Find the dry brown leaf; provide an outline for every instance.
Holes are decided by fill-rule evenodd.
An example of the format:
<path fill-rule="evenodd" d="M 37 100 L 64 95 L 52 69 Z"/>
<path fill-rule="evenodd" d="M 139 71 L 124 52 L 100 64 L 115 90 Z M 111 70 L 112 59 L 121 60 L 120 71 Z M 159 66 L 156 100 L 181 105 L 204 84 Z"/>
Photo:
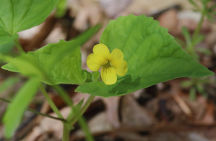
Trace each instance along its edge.
<path fill-rule="evenodd" d="M 35 141 L 36 138 L 40 136 L 44 133 L 49 132 L 53 132 L 53 134 L 57 137 L 55 138 L 61 139 L 62 137 L 63 126 L 61 121 L 59 121 L 45 117 L 43 118 L 42 118 L 39 124 L 35 127 L 34 128 L 31 132 L 24 140 L 29 141 Z M 70 111 L 70 107 L 67 107 L 65 108 L 60 111 L 64 117 L 68 117 L 66 116 L 68 115 Z M 56 117 L 57 117 L 57 115 L 53 113 L 54 114 L 49 114 Z"/>
<path fill-rule="evenodd" d="M 127 127 L 138 127 L 136 128 L 142 127 L 146 127 L 144 128 L 150 127 L 154 124 L 156 120 L 154 118 L 151 114 L 150 112 L 138 105 L 136 101 L 129 95 L 123 97 L 121 104 L 121 111 L 122 124 Z"/>
<path fill-rule="evenodd" d="M 178 4 L 185 8 L 191 8 L 191 6 L 188 1 L 189 0 L 165 0 L 167 1 L 161 0 L 133 0 L 132 4 L 123 12 L 124 14 L 122 15 L 126 15 L 130 13 L 139 14 L 145 14 L 150 15 L 156 13 L 160 11 L 168 8 Z"/>
<path fill-rule="evenodd" d="M 89 26 L 93 26 L 97 24 L 102 23 L 104 18 L 104 14 L 102 10 L 98 1 L 92 0 L 70 0 L 68 3 L 68 5 L 71 10 L 70 15 L 73 17 L 75 17 L 74 27 L 78 30 L 82 31 L 86 30 Z"/>
<path fill-rule="evenodd" d="M 90 130 L 92 134 L 98 134 L 111 131 L 112 130 L 112 126 L 109 122 L 107 118 L 107 114 L 104 112 L 97 114 L 94 118 L 89 121 L 88 124 Z M 84 137 L 84 135 L 83 131 L 79 130 L 75 133 L 75 135 L 73 136 L 78 137 Z"/>
<path fill-rule="evenodd" d="M 110 122 L 112 126 L 116 128 L 120 126 L 118 115 L 119 110 L 118 112 L 118 110 L 120 97 L 111 97 L 109 98 L 104 98 L 103 100 L 106 106 L 106 112 L 108 121 Z"/>
<path fill-rule="evenodd" d="M 169 10 L 162 14 L 158 19 L 160 23 L 160 25 L 166 28 L 167 28 L 170 33 L 174 33 L 176 32 L 176 28 L 178 24 L 177 11 L 173 9 L 172 9 L 170 10 Z"/>
<path fill-rule="evenodd" d="M 131 4 L 133 0 L 100 0 L 100 3 L 103 8 L 103 9 L 108 16 L 111 17 L 116 17 L 125 9 Z"/>

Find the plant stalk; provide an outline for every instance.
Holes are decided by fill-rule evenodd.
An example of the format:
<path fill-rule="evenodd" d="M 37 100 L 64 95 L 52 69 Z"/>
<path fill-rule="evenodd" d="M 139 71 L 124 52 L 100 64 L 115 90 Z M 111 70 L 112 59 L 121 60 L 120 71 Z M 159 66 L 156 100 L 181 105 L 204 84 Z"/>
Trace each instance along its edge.
<path fill-rule="evenodd" d="M 63 141 L 69 141 L 70 139 L 70 129 L 68 127 L 67 123 L 64 123 L 63 126 Z"/>
<path fill-rule="evenodd" d="M 195 40 L 200 33 L 201 28 L 203 24 L 205 16 L 204 12 L 202 12 L 200 22 L 199 20 L 198 26 L 197 26 L 193 35 L 192 40 Z"/>
<path fill-rule="evenodd" d="M 58 85 L 57 85 L 53 86 L 53 87 L 63 99 L 66 103 L 68 105 L 71 107 L 71 112 L 67 118 L 67 121 L 69 121 L 64 123 L 63 137 L 63 141 L 67 141 L 69 140 L 71 127 L 79 120 L 80 120 L 80 119 L 91 103 L 94 99 L 95 96 L 89 96 L 89 97 L 84 105 L 81 109 L 80 111 L 77 111 L 75 107 L 73 106 L 73 102 L 70 97 L 66 91 Z M 89 133 L 85 132 L 88 136 L 89 137 L 90 135 L 90 131 Z M 80 123 L 83 123 L 81 120 Z M 71 117 L 71 118 L 68 117 L 72 116 Z"/>
<path fill-rule="evenodd" d="M 73 118 L 71 122 L 71 126 L 73 126 L 85 112 L 90 105 L 93 100 L 94 100 L 95 96 L 90 95 L 86 102 L 82 108 L 80 112 L 77 116 Z"/>
<path fill-rule="evenodd" d="M 66 103 L 68 105 L 71 107 L 73 107 L 73 102 L 68 94 L 63 88 L 58 85 L 54 85 L 53 88 L 57 91 L 55 92 L 59 92 L 58 93 Z"/>
<path fill-rule="evenodd" d="M 49 96 L 45 89 L 45 88 L 42 84 L 40 88 L 41 90 L 41 91 L 45 97 L 47 101 L 52 109 L 57 115 L 58 117 L 64 119 L 62 115 L 58 109 L 57 107 Z"/>
<path fill-rule="evenodd" d="M 198 57 L 195 51 L 196 40 L 198 36 L 200 33 L 201 28 L 203 24 L 205 16 L 204 12 L 202 12 L 201 17 L 197 26 L 192 36 L 192 40 L 190 45 L 188 46 L 188 50 L 191 55 L 195 57 L 193 58 L 196 58 L 197 60 Z"/>

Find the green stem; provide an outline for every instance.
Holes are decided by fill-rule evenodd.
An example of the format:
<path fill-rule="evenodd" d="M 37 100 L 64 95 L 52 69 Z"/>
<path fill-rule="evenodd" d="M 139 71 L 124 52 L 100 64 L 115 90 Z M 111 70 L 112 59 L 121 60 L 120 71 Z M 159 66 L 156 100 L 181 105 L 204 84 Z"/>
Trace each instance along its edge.
<path fill-rule="evenodd" d="M 68 94 L 62 87 L 58 85 L 54 85 L 53 87 L 58 93 L 66 103 L 68 105 L 71 107 L 73 107 L 73 102 Z"/>
<path fill-rule="evenodd" d="M 69 141 L 70 139 L 70 129 L 69 129 L 67 124 L 65 124 L 67 123 L 63 124 L 63 141 Z"/>
<path fill-rule="evenodd" d="M 191 43 L 187 48 L 189 52 L 193 57 L 197 59 L 198 57 L 195 51 L 196 39 L 197 41 L 198 36 L 200 33 L 201 28 L 203 24 L 205 16 L 204 12 L 203 11 L 197 27 L 196 28 L 193 35 L 192 34 L 192 39 Z"/>
<path fill-rule="evenodd" d="M 45 88 L 42 84 L 40 88 L 41 90 L 41 91 L 45 97 L 50 106 L 55 113 L 56 113 L 59 118 L 63 118 L 62 114 L 60 112 L 52 100 L 49 96 L 45 89 Z"/>
<path fill-rule="evenodd" d="M 47 114 L 39 112 L 31 108 L 26 109 L 31 112 L 45 117 L 57 120 L 65 122 L 67 120 L 60 118 L 56 118 L 58 117 L 51 116 Z M 3 98 L 0 97 L 0 100 L 7 103 L 10 103 L 11 101 L 7 99 Z"/>
<path fill-rule="evenodd" d="M 71 112 L 67 118 L 67 124 L 65 121 L 64 126 L 63 137 L 63 141 L 68 141 L 69 139 L 70 132 L 71 128 L 69 127 L 71 127 L 77 122 L 87 109 L 93 100 L 95 96 L 89 96 L 89 97 L 84 105 L 81 109 L 80 111 L 77 111 L 76 107 L 73 106 L 73 102 L 67 92 L 62 88 L 58 85 L 57 85 L 53 86 L 53 87 L 63 99 L 66 103 L 68 105 L 71 107 Z M 83 123 L 82 120 L 81 122 Z M 89 132 L 88 135 L 89 137 Z"/>
<path fill-rule="evenodd" d="M 202 12 L 201 18 L 199 22 L 197 27 L 196 28 L 192 38 L 192 40 L 195 40 L 200 33 L 201 28 L 203 24 L 205 16 L 204 12 Z"/>
<path fill-rule="evenodd" d="M 25 53 L 18 39 L 16 39 L 15 42 L 17 48 L 20 53 Z"/>
<path fill-rule="evenodd" d="M 94 100 L 95 96 L 90 95 L 85 104 L 82 108 L 79 114 L 73 119 L 72 119 L 71 123 L 72 127 L 77 121 L 78 119 L 79 121 L 79 119 L 85 112 L 90 105 L 93 100 Z"/>
<path fill-rule="evenodd" d="M 81 110 L 81 115 L 85 114 L 84 113 L 90 105 L 94 99 L 96 97 L 91 95 L 90 95 L 85 104 Z"/>
<path fill-rule="evenodd" d="M 71 110 L 69 116 L 72 115 L 73 115 L 74 111 L 73 102 L 68 94 L 62 87 L 58 85 L 54 85 L 53 87 L 58 93 L 65 102 L 65 103 L 71 107 Z M 66 122 L 62 125 L 64 126 L 63 133 L 63 141 L 69 141 L 70 135 L 70 130 L 73 129 L 68 126 L 70 126 L 68 122 Z M 67 116 L 67 121 L 69 121 L 68 118 Z"/>
<path fill-rule="evenodd" d="M 70 120 L 73 116 L 75 112 L 75 108 L 73 106 L 73 102 L 70 97 L 68 93 L 60 86 L 58 85 L 54 85 L 53 88 L 57 91 L 55 92 L 59 92 L 58 93 L 65 102 L 65 103 L 71 107 L 71 109 L 70 113 L 67 118 L 68 121 L 70 121 Z"/>
<path fill-rule="evenodd" d="M 94 141 L 94 140 L 93 136 L 92 136 L 89 128 L 84 118 L 83 119 L 82 115 L 78 121 L 79 124 L 85 134 L 86 138 L 87 141 Z"/>

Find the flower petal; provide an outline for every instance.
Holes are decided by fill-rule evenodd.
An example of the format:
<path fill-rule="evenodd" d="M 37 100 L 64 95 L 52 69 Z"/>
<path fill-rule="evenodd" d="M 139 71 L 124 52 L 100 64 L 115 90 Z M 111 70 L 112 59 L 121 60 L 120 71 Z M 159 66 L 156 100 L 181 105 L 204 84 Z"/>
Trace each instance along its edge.
<path fill-rule="evenodd" d="M 88 68 L 92 71 L 98 71 L 102 65 L 106 64 L 108 60 L 107 60 L 104 58 L 100 56 L 94 54 L 90 54 L 87 58 L 87 64 Z"/>
<path fill-rule="evenodd" d="M 111 67 L 103 67 L 101 70 L 101 77 L 103 81 L 106 85 L 111 85 L 115 83 L 116 83 L 117 79 L 117 76 L 115 68 Z"/>
<path fill-rule="evenodd" d="M 122 61 L 123 57 L 123 54 L 121 50 L 116 48 L 112 51 L 111 56 L 111 58 L 114 59 L 121 59 Z"/>
<path fill-rule="evenodd" d="M 116 49 L 113 50 L 111 54 L 110 61 L 111 65 L 115 68 L 118 75 L 120 76 L 124 76 L 126 73 L 128 69 L 127 64 L 127 62 L 122 58 L 124 57 L 122 52 L 121 50 L 116 48 Z"/>
<path fill-rule="evenodd" d="M 116 71 L 119 76 L 123 76 L 127 73 L 128 69 L 127 62 L 123 60 L 117 68 L 116 66 Z"/>
<path fill-rule="evenodd" d="M 109 50 L 106 45 L 102 44 L 98 44 L 94 46 L 93 49 L 93 53 L 97 55 L 102 56 L 107 59 L 110 57 L 110 54 Z"/>
<path fill-rule="evenodd" d="M 123 54 L 120 49 L 114 49 L 111 54 L 110 61 L 111 65 L 116 68 L 117 68 L 122 64 L 123 60 Z"/>

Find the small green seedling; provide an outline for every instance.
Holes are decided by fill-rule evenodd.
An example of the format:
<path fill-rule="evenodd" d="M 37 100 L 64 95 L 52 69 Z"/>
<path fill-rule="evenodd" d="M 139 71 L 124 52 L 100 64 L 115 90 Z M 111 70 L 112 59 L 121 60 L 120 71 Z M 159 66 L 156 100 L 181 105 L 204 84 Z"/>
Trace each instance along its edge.
<path fill-rule="evenodd" d="M 204 19 L 212 20 L 213 18 L 216 14 L 216 4 L 214 3 L 210 0 L 199 0 L 198 2 L 193 0 L 189 0 L 189 2 L 193 5 L 194 9 L 196 12 L 200 12 L 201 16 L 200 20 L 197 27 L 196 27 L 195 31 L 191 36 L 187 28 L 183 27 L 182 29 L 182 33 L 185 39 L 185 43 L 184 45 L 187 52 L 196 59 L 199 60 L 199 56 L 198 53 L 201 53 L 208 56 L 212 54 L 210 50 L 206 48 L 200 47 L 201 48 L 196 48 L 197 45 L 202 41 L 203 41 L 204 37 L 200 32 L 202 26 L 204 21 Z M 207 97 L 207 93 L 204 87 L 206 84 L 210 84 L 214 82 L 211 82 L 209 78 L 202 79 L 204 78 L 193 78 L 191 79 L 186 81 L 182 83 L 182 86 L 185 88 L 190 88 L 189 94 L 191 100 L 195 100 L 196 96 L 196 93 L 199 93 L 206 97 Z"/>

